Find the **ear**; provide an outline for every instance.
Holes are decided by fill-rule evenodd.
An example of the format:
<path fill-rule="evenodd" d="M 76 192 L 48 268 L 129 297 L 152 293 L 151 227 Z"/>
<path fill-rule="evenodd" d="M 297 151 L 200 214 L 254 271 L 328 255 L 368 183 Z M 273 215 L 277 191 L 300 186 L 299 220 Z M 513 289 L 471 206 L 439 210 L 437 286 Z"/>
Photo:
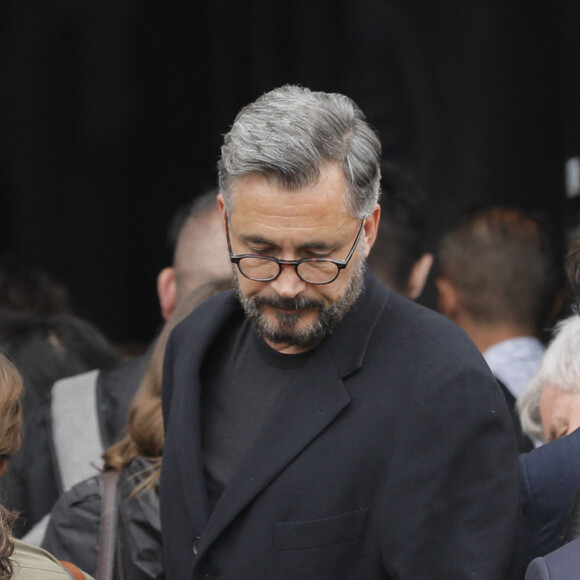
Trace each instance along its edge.
<path fill-rule="evenodd" d="M 544 322 L 544 326 L 547 328 L 553 326 L 558 316 L 562 311 L 564 303 L 565 297 L 565 293 L 563 289 L 558 289 L 555 294 L 553 300 L 552 305 L 548 313 Z"/>
<path fill-rule="evenodd" d="M 166 320 L 169 318 L 176 306 L 177 298 L 177 292 L 176 273 L 174 267 L 167 267 L 160 272 L 157 279 L 157 289 L 161 312 L 163 319 Z"/>
<path fill-rule="evenodd" d="M 9 461 L 7 459 L 3 459 L 1 460 L 0 461 L 0 477 L 4 475 L 8 466 Z"/>
<path fill-rule="evenodd" d="M 424 287 L 433 263 L 433 254 L 426 253 L 413 265 L 408 283 L 406 294 L 408 298 L 415 300 L 419 297 Z"/>
<path fill-rule="evenodd" d="M 456 289 L 448 279 L 443 277 L 438 277 L 435 282 L 439 293 L 438 306 L 438 311 L 454 321 L 457 317 L 459 302 L 458 295 Z"/>
<path fill-rule="evenodd" d="M 364 238 L 364 254 L 365 258 L 368 256 L 377 236 L 381 210 L 379 204 L 376 204 L 372 213 L 365 221 L 363 234 Z"/>
<path fill-rule="evenodd" d="M 226 224 L 227 214 L 225 205 L 225 201 L 223 196 L 220 192 L 217 196 L 217 200 L 220 212 L 220 216 L 222 225 L 222 228 L 225 233 L 226 230 Z"/>

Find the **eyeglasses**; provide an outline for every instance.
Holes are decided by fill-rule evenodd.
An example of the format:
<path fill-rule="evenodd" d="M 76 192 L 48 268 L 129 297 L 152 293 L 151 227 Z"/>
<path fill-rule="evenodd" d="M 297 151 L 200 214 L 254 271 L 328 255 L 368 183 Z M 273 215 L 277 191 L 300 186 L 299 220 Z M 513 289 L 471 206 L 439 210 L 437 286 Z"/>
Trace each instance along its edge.
<path fill-rule="evenodd" d="M 229 233 L 229 218 L 226 217 L 226 234 L 231 263 L 236 264 L 241 274 L 251 280 L 261 282 L 269 282 L 278 278 L 282 271 L 282 266 L 288 265 L 294 267 L 299 278 L 303 281 L 310 284 L 321 285 L 329 284 L 336 280 L 341 270 L 346 268 L 360 240 L 365 219 L 361 221 L 355 241 L 345 260 L 339 260 L 328 258 L 305 258 L 297 260 L 283 260 L 267 256 L 259 256 L 252 254 L 235 255 L 232 251 Z"/>

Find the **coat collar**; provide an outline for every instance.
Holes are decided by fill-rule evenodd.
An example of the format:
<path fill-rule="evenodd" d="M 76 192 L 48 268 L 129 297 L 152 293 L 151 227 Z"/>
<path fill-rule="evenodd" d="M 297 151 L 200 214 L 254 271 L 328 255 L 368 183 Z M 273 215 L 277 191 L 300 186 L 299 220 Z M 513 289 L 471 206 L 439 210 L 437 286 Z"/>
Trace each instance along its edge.
<path fill-rule="evenodd" d="M 367 348 L 379 319 L 381 312 L 387 307 L 391 294 L 367 268 L 365 274 L 363 291 L 336 331 L 325 339 L 324 344 L 330 351 L 339 374 L 343 378 L 362 367 Z"/>
<path fill-rule="evenodd" d="M 364 287 L 363 291 L 340 325 L 332 335 L 326 337 L 316 351 L 317 357 L 320 350 L 328 349 L 340 377 L 346 377 L 363 365 L 367 347 L 382 312 L 389 301 L 391 294 L 367 268 L 364 277 Z M 206 310 L 196 323 L 194 333 L 190 339 L 196 343 L 190 350 L 192 354 L 191 367 L 198 368 L 215 340 L 217 333 L 232 323 L 233 317 L 242 315 L 240 306 L 234 291 L 229 291 L 212 299 L 214 306 Z"/>

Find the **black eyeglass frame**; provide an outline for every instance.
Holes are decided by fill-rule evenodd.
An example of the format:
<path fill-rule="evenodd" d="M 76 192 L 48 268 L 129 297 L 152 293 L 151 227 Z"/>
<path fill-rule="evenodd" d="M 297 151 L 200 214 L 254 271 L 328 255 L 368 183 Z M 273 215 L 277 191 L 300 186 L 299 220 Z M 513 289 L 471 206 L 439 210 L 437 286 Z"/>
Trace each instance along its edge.
<path fill-rule="evenodd" d="M 325 285 L 333 283 L 338 277 L 341 271 L 346 268 L 352 257 L 360 240 L 363 229 L 366 219 L 362 219 L 358 230 L 356 238 L 347 256 L 344 260 L 340 260 L 329 258 L 305 258 L 297 260 L 283 260 L 269 256 L 262 256 L 254 254 L 234 254 L 232 251 L 229 233 L 229 217 L 226 216 L 225 224 L 226 226 L 226 236 L 230 257 L 230 261 L 237 266 L 241 274 L 248 279 L 259 282 L 269 282 L 278 278 L 282 271 L 282 267 L 286 265 L 293 266 L 299 279 L 309 284 L 318 285 Z M 310 281 L 301 276 L 298 269 L 299 264 L 313 262 L 333 263 L 337 268 L 336 274 L 331 280 L 323 282 Z M 278 265 L 278 273 L 273 276 L 265 278 L 256 278 L 246 275 L 240 266 L 240 261 L 245 258 L 258 259 L 271 261 Z"/>

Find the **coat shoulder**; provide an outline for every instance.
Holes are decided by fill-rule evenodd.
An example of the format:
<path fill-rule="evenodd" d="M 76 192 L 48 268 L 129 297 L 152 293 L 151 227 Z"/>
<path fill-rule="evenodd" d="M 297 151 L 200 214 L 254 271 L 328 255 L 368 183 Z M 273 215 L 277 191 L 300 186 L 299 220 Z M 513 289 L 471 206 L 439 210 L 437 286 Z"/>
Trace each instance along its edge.
<path fill-rule="evenodd" d="M 568 580 L 571 578 L 576 578 L 580 569 L 580 538 L 575 540 L 542 558 L 537 558 L 529 565 L 525 578 L 527 580 Z"/>

